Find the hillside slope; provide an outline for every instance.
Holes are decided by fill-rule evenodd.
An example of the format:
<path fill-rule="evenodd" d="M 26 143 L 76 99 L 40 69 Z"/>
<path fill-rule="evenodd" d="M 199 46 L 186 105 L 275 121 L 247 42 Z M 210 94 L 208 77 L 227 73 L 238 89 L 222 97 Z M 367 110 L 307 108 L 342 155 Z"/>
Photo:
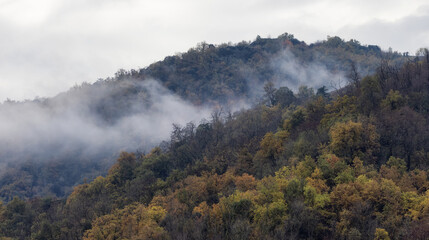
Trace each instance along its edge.
<path fill-rule="evenodd" d="M 344 88 L 329 94 L 322 87 L 316 92 L 310 88 L 301 88 L 295 95 L 288 88 L 266 88 L 264 103 L 233 114 L 214 112 L 209 120 L 197 125 L 190 123 L 183 127 L 175 126 L 168 142 L 152 149 L 149 154 L 123 152 L 105 177 L 97 177 L 94 181 L 77 186 L 67 200 L 50 198 L 25 201 L 15 198 L 7 204 L 0 205 L 0 236 L 21 239 L 413 239 L 429 239 L 429 142 L 429 51 L 425 48 L 420 56 L 414 57 L 399 67 L 383 62 L 374 74 L 352 82 Z"/>
<path fill-rule="evenodd" d="M 374 72 L 381 62 L 388 61 L 392 65 L 397 65 L 408 59 L 397 53 L 384 53 L 376 46 L 364 46 L 353 40 L 346 42 L 337 37 L 331 37 L 324 41 L 308 45 L 289 34 L 284 34 L 274 39 L 257 37 L 255 41 L 235 44 L 224 44 L 217 46 L 203 43 L 185 53 L 167 57 L 163 60 L 140 70 L 119 70 L 115 77 L 76 87 L 53 98 L 22 102 L 5 102 L 0 107 L 2 127 L 0 137 L 1 148 L 0 161 L 3 170 L 0 174 L 0 197 L 7 202 L 15 196 L 26 198 L 37 196 L 64 196 L 70 193 L 73 186 L 84 181 L 106 173 L 121 150 L 145 152 L 169 137 L 173 123 L 183 125 L 191 121 L 198 123 L 204 118 L 210 118 L 210 112 L 218 108 L 234 111 L 260 103 L 264 95 L 264 85 L 268 82 L 272 82 L 274 87 L 288 87 L 298 94 L 298 88 L 302 85 L 315 88 L 331 85 L 338 89 L 347 83 L 352 73 L 362 76 Z"/>

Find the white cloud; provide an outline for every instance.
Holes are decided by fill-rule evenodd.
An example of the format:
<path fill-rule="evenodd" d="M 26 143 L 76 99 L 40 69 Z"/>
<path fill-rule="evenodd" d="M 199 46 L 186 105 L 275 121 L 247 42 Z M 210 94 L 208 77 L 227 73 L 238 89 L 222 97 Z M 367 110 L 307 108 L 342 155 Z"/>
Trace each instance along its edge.
<path fill-rule="evenodd" d="M 111 156 L 123 150 L 130 151 L 140 150 L 148 151 L 163 140 L 167 140 L 171 132 L 173 123 L 184 125 L 191 121 L 198 124 L 201 119 L 210 116 L 211 109 L 207 107 L 196 107 L 167 90 L 157 82 L 153 80 L 139 81 L 123 80 L 114 84 L 105 83 L 96 87 L 81 86 L 64 95 L 60 95 L 47 101 L 38 102 L 10 103 L 0 104 L 0 166 L 2 162 L 35 161 L 49 161 L 55 159 L 79 158 L 98 159 Z M 128 99 L 120 101 L 112 100 L 118 94 L 131 90 L 138 91 Z"/>
<path fill-rule="evenodd" d="M 299 39 L 309 42 L 323 39 L 328 35 L 339 35 L 346 39 L 353 38 L 368 44 L 378 44 L 385 49 L 391 46 L 396 50 L 413 52 L 419 47 L 429 45 L 427 18 L 427 1 L 423 0 L 408 1 L 396 0 L 368 1 L 357 1 L 347 0 L 341 1 L 325 0 L 313 1 L 305 0 L 297 1 L 263 0 L 231 1 L 227 0 L 209 1 L 186 0 L 182 1 L 165 0 L 153 1 L 121 0 L 40 0 L 36 1 L 24 0 L 0 0 L 0 102 L 6 98 L 19 99 L 32 98 L 36 96 L 51 96 L 83 81 L 92 82 L 101 77 L 111 76 L 120 68 L 136 68 L 145 66 L 168 55 L 184 51 L 202 41 L 214 43 L 235 42 L 254 39 L 257 35 L 274 37 L 285 32 L 293 33 Z"/>

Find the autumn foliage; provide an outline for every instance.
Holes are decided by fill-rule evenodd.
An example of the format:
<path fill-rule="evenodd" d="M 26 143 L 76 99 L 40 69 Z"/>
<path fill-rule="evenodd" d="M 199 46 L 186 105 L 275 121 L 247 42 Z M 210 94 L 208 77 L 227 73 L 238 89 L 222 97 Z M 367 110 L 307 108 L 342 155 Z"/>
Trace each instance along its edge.
<path fill-rule="evenodd" d="M 429 239 L 429 137 L 428 128 L 429 65 L 427 58 L 417 57 L 406 67 L 396 68 L 384 62 L 375 75 L 369 76 L 336 92 L 326 93 L 324 89 L 303 88 L 294 97 L 286 89 L 271 89 L 278 102 L 263 103 L 247 110 L 230 115 L 214 114 L 212 119 L 199 125 L 175 126 L 171 140 L 147 153 L 122 153 L 105 177 L 101 176 L 89 183 L 78 185 L 66 199 L 47 198 L 24 201 L 16 198 L 7 203 L 0 204 L 0 239 L 245 239 Z"/>

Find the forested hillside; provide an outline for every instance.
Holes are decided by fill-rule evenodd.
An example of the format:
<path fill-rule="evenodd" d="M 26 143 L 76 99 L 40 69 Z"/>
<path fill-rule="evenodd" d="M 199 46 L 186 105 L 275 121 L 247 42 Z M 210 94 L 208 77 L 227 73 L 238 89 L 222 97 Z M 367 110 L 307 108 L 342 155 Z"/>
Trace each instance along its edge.
<path fill-rule="evenodd" d="M 228 69 L 236 60 L 224 63 L 225 71 L 212 65 L 208 60 L 198 62 L 197 57 L 210 58 L 207 52 L 217 53 L 218 59 L 237 59 L 226 56 L 241 53 L 243 59 L 253 59 L 239 49 L 263 48 L 262 58 L 281 50 L 283 41 L 304 65 L 313 51 L 325 51 L 318 59 L 333 59 L 342 57 L 349 60 L 329 62 L 337 64 L 327 68 L 347 69 L 347 84 L 330 92 L 324 87 L 301 86 L 293 92 L 286 86 L 278 86 L 277 73 L 265 71 L 261 61 L 251 67 L 261 80 L 264 92 L 259 102 L 250 108 L 233 113 L 220 109 L 213 111 L 206 121 L 174 126 L 169 139 L 148 152 L 122 152 L 106 175 L 77 186 L 67 198 L 44 197 L 27 200 L 16 198 L 0 206 L 0 237 L 16 239 L 429 239 L 429 233 L 429 111 L 429 50 L 423 49 L 414 57 L 382 52 L 376 47 L 361 46 L 355 41 L 345 42 L 335 37 L 309 46 L 288 36 L 275 39 L 258 39 L 251 44 L 244 43 L 233 46 L 202 46 L 180 56 L 170 57 L 139 71 L 119 72 L 116 81 L 126 77 L 144 78 L 149 76 L 160 80 L 165 86 L 198 105 L 207 101 L 219 104 L 234 95 L 250 97 L 250 91 L 239 86 L 246 79 L 235 76 L 236 69 Z M 192 57 L 196 57 L 187 70 L 177 65 Z M 204 64 L 207 64 L 204 78 Z"/>
<path fill-rule="evenodd" d="M 315 43 L 309 45 L 290 34 L 286 33 L 276 38 L 262 38 L 258 36 L 254 42 L 243 42 L 236 44 L 224 44 L 216 46 L 204 42 L 184 53 L 166 57 L 163 61 L 157 62 L 144 69 L 127 71 L 123 70 L 118 71 L 117 78 L 130 77 L 140 79 L 151 77 L 159 80 L 169 89 L 183 97 L 197 104 L 203 104 L 209 102 L 225 102 L 229 100 L 235 100 L 239 97 L 251 98 L 256 97 L 253 88 L 262 88 L 264 82 L 271 81 L 278 85 L 286 86 L 297 91 L 299 86 L 304 85 L 315 87 L 327 86 L 341 78 L 345 81 L 352 68 L 362 75 L 373 74 L 381 61 L 389 59 L 391 64 L 398 65 L 404 61 L 403 54 L 383 52 L 377 45 L 362 45 L 356 40 L 345 41 L 338 37 L 330 37 L 326 40 Z M 334 76 L 338 79 L 327 79 Z"/>
<path fill-rule="evenodd" d="M 220 108 L 225 112 L 231 112 L 256 105 L 263 101 L 264 85 L 271 81 L 271 88 L 287 87 L 297 94 L 310 94 L 303 89 L 303 93 L 298 93 L 299 87 L 304 85 L 317 89 L 326 85 L 325 91 L 342 88 L 352 79 L 374 73 L 382 61 L 396 67 L 408 59 L 403 54 L 381 51 L 379 47 L 371 45 L 362 45 L 356 40 L 345 41 L 337 37 L 330 37 L 326 40 L 309 45 L 286 33 L 276 38 L 264 38 L 258 37 L 252 42 L 216 45 L 202 43 L 187 52 L 168 57 L 145 68 L 138 70 L 119 70 L 114 77 L 100 80 L 93 84 L 83 84 L 52 98 L 21 102 L 8 101 L 0 105 L 0 121 L 2 125 L 0 137 L 0 198 L 7 202 L 15 196 L 26 199 L 37 196 L 67 196 L 76 184 L 83 183 L 84 179 L 92 180 L 99 175 L 105 175 L 120 151 L 138 151 L 146 153 L 163 140 L 167 140 L 173 123 L 184 125 L 192 120 L 197 126 L 201 119 L 210 119 L 210 112 Z"/>

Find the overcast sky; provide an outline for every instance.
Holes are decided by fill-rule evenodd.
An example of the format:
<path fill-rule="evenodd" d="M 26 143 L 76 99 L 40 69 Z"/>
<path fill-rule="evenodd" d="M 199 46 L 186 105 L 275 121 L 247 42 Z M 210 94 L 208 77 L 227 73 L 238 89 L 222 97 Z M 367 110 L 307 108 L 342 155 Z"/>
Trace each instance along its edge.
<path fill-rule="evenodd" d="M 313 1 L 307 0 L 236 0 L 180 0 L 140 0 L 0 0 L 0 101 L 7 99 L 23 100 L 54 95 L 84 81 L 93 82 L 100 78 L 112 76 L 119 69 L 142 68 L 169 55 L 185 51 L 203 41 L 214 44 L 254 40 L 257 35 L 264 37 L 276 37 L 284 32 L 293 33 L 295 37 L 308 43 L 325 39 L 327 35 L 337 35 L 346 40 L 357 39 L 363 44 L 378 44 L 383 50 L 391 47 L 396 51 L 415 53 L 419 47 L 429 47 L 429 4 L 427 0 L 376 0 L 344 0 L 340 1 L 328 0 Z"/>

